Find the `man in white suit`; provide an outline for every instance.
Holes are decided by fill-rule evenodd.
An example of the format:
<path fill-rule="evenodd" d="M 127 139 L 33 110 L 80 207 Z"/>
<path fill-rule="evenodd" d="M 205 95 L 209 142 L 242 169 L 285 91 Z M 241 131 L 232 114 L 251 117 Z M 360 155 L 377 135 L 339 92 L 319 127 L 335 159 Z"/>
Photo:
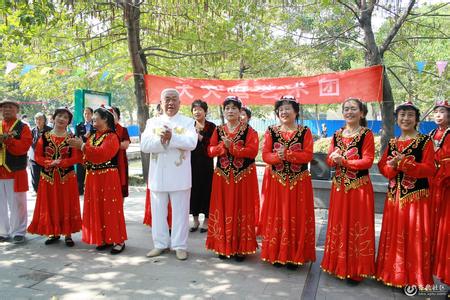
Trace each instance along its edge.
<path fill-rule="evenodd" d="M 197 136 L 193 120 L 178 113 L 180 106 L 179 94 L 175 88 L 162 90 L 161 97 L 161 106 L 163 114 L 148 120 L 144 131 L 141 137 L 141 152 L 151 153 L 148 183 L 151 194 L 152 233 L 154 249 L 147 253 L 148 257 L 158 256 L 170 248 L 176 251 L 176 257 L 181 260 L 187 259 L 187 242 L 189 227 L 189 210 L 191 183 L 191 151 L 195 149 L 197 141 Z M 167 220 L 168 210 L 167 212 L 169 197 L 172 205 L 172 230 L 170 236 Z"/>

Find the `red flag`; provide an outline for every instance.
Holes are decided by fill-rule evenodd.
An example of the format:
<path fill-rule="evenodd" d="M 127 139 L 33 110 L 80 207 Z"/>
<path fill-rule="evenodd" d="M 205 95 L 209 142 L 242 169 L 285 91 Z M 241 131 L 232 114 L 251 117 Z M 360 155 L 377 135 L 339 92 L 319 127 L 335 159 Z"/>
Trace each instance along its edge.
<path fill-rule="evenodd" d="M 320 104 L 339 103 L 350 97 L 357 97 L 367 102 L 382 101 L 382 65 L 370 67 L 307 77 L 270 78 L 250 80 L 218 80 L 166 77 L 151 75 L 145 75 L 146 90 L 148 103 L 159 103 L 161 91 L 166 88 L 175 88 L 179 91 L 182 104 L 190 104 L 196 99 L 202 99 L 210 104 L 221 104 L 226 96 L 233 95 L 240 97 L 245 104 L 265 104 L 271 105 L 283 95 L 293 95 L 301 104 Z"/>

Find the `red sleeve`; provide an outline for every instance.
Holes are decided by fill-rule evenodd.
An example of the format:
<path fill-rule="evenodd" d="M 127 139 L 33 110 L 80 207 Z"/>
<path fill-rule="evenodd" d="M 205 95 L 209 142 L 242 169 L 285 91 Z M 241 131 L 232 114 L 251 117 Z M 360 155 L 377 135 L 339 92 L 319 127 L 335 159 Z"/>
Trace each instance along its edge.
<path fill-rule="evenodd" d="M 262 158 L 265 163 L 272 165 L 282 163 L 282 161 L 276 152 L 274 153 L 272 148 L 273 140 L 272 142 L 272 137 L 268 129 L 265 133 L 264 138 L 264 143 L 262 151 Z"/>
<path fill-rule="evenodd" d="M 308 128 L 307 130 L 304 137 L 302 148 L 302 150 L 298 151 L 296 151 L 286 150 L 285 155 L 286 153 L 286 160 L 292 163 L 299 164 L 305 164 L 311 161 L 313 157 L 313 138 L 310 130 Z"/>
<path fill-rule="evenodd" d="M 352 160 L 342 159 L 342 165 L 347 168 L 355 170 L 365 170 L 370 168 L 373 164 L 375 153 L 374 137 L 372 132 L 370 130 L 366 136 L 363 143 L 362 151 L 362 155 L 361 159 L 356 159 Z"/>
<path fill-rule="evenodd" d="M 331 141 L 330 146 L 328 151 L 327 160 L 327 164 L 332 167 L 335 167 L 336 165 L 336 163 L 330 158 L 330 154 L 335 150 L 334 142 L 334 138 L 332 136 L 330 143 Z"/>
<path fill-rule="evenodd" d="M 32 143 L 32 137 L 31 132 L 28 126 L 24 124 L 22 128 L 22 131 L 20 136 L 19 139 L 13 138 L 8 138 L 5 140 L 5 144 L 9 152 L 14 155 L 18 156 L 27 154 L 28 150 L 30 147 Z"/>
<path fill-rule="evenodd" d="M 394 178 L 398 173 L 398 170 L 387 165 L 387 160 L 388 148 L 386 148 L 378 164 L 378 167 L 381 174 L 387 178 L 390 179 Z"/>
<path fill-rule="evenodd" d="M 210 143 L 207 149 L 208 155 L 211 157 L 213 157 L 225 155 L 226 151 L 226 149 L 223 144 L 223 142 L 218 143 L 218 137 L 217 128 L 215 129 L 210 141 Z"/>
<path fill-rule="evenodd" d="M 82 153 L 80 150 L 73 148 L 72 147 L 71 156 L 68 158 L 60 160 L 62 161 L 56 166 L 63 168 L 67 168 L 76 164 L 82 162 Z"/>
<path fill-rule="evenodd" d="M 439 164 L 439 168 L 437 172 L 436 178 L 441 181 L 446 179 L 449 180 L 450 178 L 450 135 L 448 135 L 445 139 L 441 147 L 437 153 L 437 157 L 436 160 L 437 160 Z"/>
<path fill-rule="evenodd" d="M 117 134 L 109 133 L 104 140 L 101 145 L 95 146 L 91 145 L 91 139 L 89 139 L 85 146 L 84 152 L 86 160 L 95 164 L 106 162 L 112 159 L 117 153 L 119 149 L 119 140 Z"/>
<path fill-rule="evenodd" d="M 431 141 L 428 141 L 425 146 L 425 149 L 423 150 L 422 161 L 420 162 L 416 162 L 413 156 L 407 156 L 402 159 L 399 164 L 398 169 L 408 175 L 417 178 L 423 178 L 430 177 L 434 176 L 436 170 L 434 162 L 434 151 L 433 146 Z"/>
<path fill-rule="evenodd" d="M 253 128 L 249 127 L 248 130 L 245 143 L 245 146 L 238 146 L 233 143 L 230 146 L 229 150 L 232 155 L 237 158 L 248 158 L 253 159 L 257 156 L 259 148 L 259 138 L 257 133 Z"/>
<path fill-rule="evenodd" d="M 41 136 L 36 143 L 35 152 L 35 159 L 36 163 L 44 167 L 48 167 L 51 162 L 51 160 L 45 158 L 43 146 L 43 140 Z"/>

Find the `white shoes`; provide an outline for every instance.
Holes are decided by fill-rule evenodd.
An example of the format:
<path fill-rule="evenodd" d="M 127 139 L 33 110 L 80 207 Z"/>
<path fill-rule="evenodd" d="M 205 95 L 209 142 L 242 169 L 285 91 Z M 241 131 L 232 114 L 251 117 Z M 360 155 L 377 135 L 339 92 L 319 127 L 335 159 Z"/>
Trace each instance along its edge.
<path fill-rule="evenodd" d="M 188 254 L 186 250 L 178 249 L 176 251 L 176 258 L 180 260 L 186 260 L 188 256 Z"/>
<path fill-rule="evenodd" d="M 163 249 L 155 248 L 153 249 L 146 254 L 147 257 L 154 257 L 159 256 L 168 250 L 169 249 Z"/>
<path fill-rule="evenodd" d="M 161 255 L 169 250 L 168 248 L 164 249 L 154 248 L 146 254 L 146 257 L 156 257 Z M 178 249 L 174 251 L 176 252 L 176 258 L 179 260 L 186 260 L 188 256 L 188 254 L 186 250 Z"/>

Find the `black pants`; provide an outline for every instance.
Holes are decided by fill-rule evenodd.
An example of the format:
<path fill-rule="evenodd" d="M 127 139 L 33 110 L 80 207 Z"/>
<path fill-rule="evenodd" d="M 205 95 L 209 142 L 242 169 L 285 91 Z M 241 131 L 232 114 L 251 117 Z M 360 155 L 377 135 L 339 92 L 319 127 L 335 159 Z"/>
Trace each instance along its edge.
<path fill-rule="evenodd" d="M 78 183 L 78 187 L 79 195 L 83 195 L 84 194 L 85 176 L 85 168 L 83 164 L 77 164 L 76 167 L 77 179 Z"/>
<path fill-rule="evenodd" d="M 37 193 L 38 189 L 39 182 L 40 176 L 41 166 L 34 161 L 32 160 L 30 160 L 30 171 L 32 179 L 32 185 L 35 192 Z"/>

